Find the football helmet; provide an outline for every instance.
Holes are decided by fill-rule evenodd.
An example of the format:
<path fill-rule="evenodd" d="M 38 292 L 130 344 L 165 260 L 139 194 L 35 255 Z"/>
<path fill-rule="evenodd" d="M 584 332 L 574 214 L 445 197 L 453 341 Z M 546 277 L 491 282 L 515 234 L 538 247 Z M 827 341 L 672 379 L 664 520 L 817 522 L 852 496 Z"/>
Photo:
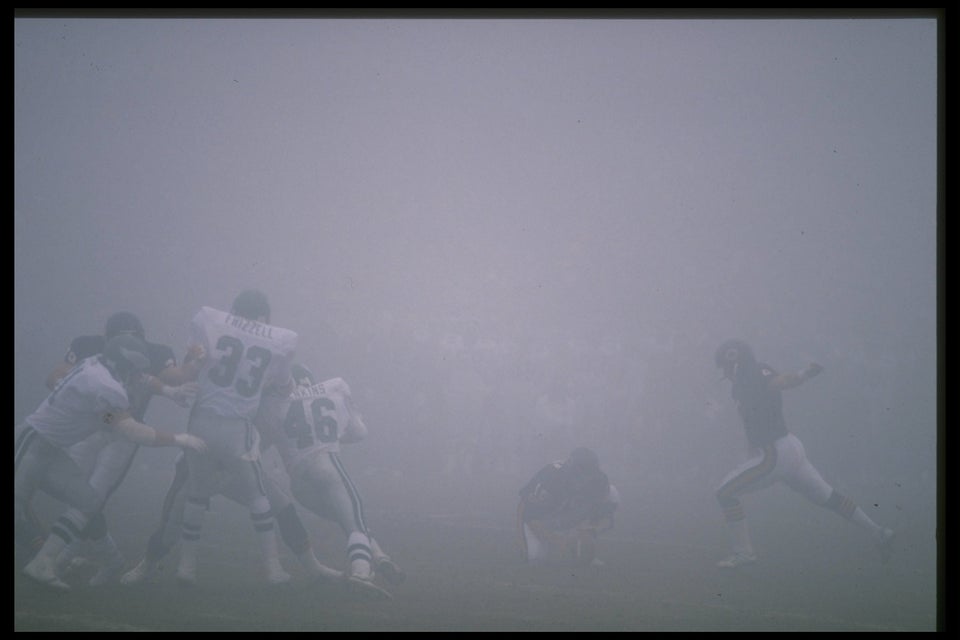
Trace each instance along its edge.
<path fill-rule="evenodd" d="M 104 331 L 104 335 L 107 340 L 121 334 L 131 334 L 136 336 L 143 340 L 145 339 L 145 333 L 144 328 L 138 316 L 130 312 L 124 311 L 120 311 L 115 313 L 108 318 Z"/>
<path fill-rule="evenodd" d="M 151 364 L 147 345 L 143 340 L 132 334 L 121 333 L 107 341 L 102 354 L 102 361 L 114 377 L 119 381 L 126 384 L 133 380 L 135 376 L 143 373 L 149 370 Z"/>
<path fill-rule="evenodd" d="M 298 387 L 309 387 L 315 384 L 315 378 L 312 372 L 305 365 L 299 364 L 294 364 L 291 370 L 292 376 Z"/>
<path fill-rule="evenodd" d="M 755 363 L 755 359 L 751 348 L 743 341 L 734 339 L 730 339 L 722 343 L 718 348 L 715 354 L 715 362 L 717 366 L 722 369 L 727 377 L 731 377 L 737 368 L 748 364 Z"/>
<path fill-rule="evenodd" d="M 269 323 L 270 311 L 270 306 L 267 297 L 262 291 L 255 289 L 247 289 L 238 294 L 232 303 L 231 313 L 237 316 L 250 320 L 256 320 L 262 317 Z"/>

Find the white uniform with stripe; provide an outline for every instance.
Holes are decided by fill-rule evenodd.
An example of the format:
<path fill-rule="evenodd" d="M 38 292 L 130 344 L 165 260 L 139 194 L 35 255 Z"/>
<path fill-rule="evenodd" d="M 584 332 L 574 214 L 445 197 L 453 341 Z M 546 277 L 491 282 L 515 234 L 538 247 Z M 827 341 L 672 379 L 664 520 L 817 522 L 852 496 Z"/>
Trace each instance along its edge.
<path fill-rule="evenodd" d="M 340 444 L 361 441 L 367 436 L 367 428 L 353 403 L 349 386 L 342 378 L 334 378 L 308 387 L 300 387 L 292 394 L 289 410 L 275 435 L 276 445 L 290 477 L 291 492 L 298 501 L 317 515 L 338 522 L 348 539 L 348 555 L 353 575 L 368 576 L 371 559 L 371 544 L 360 495 L 339 458 Z"/>
<path fill-rule="evenodd" d="M 179 574 L 182 579 L 191 579 L 195 570 L 195 544 L 200 538 L 203 515 L 210 498 L 222 489 L 224 472 L 235 477 L 241 489 L 240 499 L 248 506 L 255 530 L 260 533 L 268 571 L 278 571 L 273 519 L 265 491 L 260 463 L 259 435 L 255 423 L 263 400 L 272 395 L 286 398 L 293 386 L 290 369 L 298 337 L 293 331 L 243 318 L 204 306 L 192 320 L 192 344 L 202 345 L 207 356 L 198 378 L 198 391 L 187 430 L 207 442 L 208 450 L 204 455 L 188 450 L 189 479 L 183 521 L 183 544 Z"/>
<path fill-rule="evenodd" d="M 248 320 L 204 306 L 192 321 L 193 344 L 202 344 L 208 356 L 198 378 L 198 392 L 191 414 L 188 431 L 206 440 L 209 451 L 205 454 L 187 453 L 191 471 L 191 496 L 207 498 L 215 494 L 220 484 L 218 477 L 220 464 L 251 480 L 250 499 L 263 494 L 259 484 L 259 438 L 254 423 L 263 395 L 288 390 L 291 383 L 290 368 L 297 341 L 297 334 L 289 330 Z"/>
<path fill-rule="evenodd" d="M 111 416 L 128 413 L 130 409 L 127 391 L 111 374 L 96 355 L 82 361 L 65 376 L 34 413 L 24 419 L 25 425 L 15 441 L 15 522 L 20 523 L 35 492 L 40 490 L 72 507 L 52 526 L 52 531 L 68 543 L 77 537 L 89 519 L 101 508 L 104 497 L 90 486 L 87 474 L 68 453 L 68 448 L 109 427 Z"/>

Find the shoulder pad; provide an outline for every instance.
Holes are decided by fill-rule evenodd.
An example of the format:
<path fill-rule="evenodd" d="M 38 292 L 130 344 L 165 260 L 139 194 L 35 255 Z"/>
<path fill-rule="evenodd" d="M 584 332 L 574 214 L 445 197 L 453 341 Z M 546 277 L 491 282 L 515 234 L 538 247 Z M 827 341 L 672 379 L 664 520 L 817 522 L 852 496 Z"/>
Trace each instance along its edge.
<path fill-rule="evenodd" d="M 340 377 L 336 377 L 324 381 L 320 383 L 323 388 L 327 393 L 334 392 L 338 392 L 344 395 L 350 395 L 350 388 L 344 379 Z"/>

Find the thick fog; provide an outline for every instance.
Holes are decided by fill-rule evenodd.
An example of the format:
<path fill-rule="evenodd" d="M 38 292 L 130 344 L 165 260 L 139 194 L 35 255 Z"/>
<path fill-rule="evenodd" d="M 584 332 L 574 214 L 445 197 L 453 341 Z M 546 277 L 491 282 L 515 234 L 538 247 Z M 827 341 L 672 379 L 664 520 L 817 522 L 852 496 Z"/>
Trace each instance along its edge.
<path fill-rule="evenodd" d="M 786 420 L 824 476 L 893 527 L 913 526 L 934 549 L 937 447 L 937 22 L 932 19 L 721 20 L 263 19 L 228 20 L 19 18 L 14 20 L 15 156 L 15 423 L 45 399 L 45 378 L 77 335 L 100 333 L 111 312 L 128 309 L 143 318 L 149 340 L 168 344 L 183 357 L 191 317 L 204 305 L 225 309 L 242 288 L 259 287 L 270 297 L 274 323 L 298 332 L 300 358 L 322 378 L 342 376 L 351 384 L 371 435 L 344 454 L 372 509 L 513 511 L 518 490 L 539 467 L 581 445 L 595 448 L 623 500 L 624 535 L 676 531 L 716 521 L 718 549 L 726 543 L 712 489 L 745 455 L 744 431 L 712 355 L 721 341 L 734 337 L 749 341 L 760 359 L 785 372 L 819 362 L 824 374 L 784 396 Z M 146 420 L 177 431 L 185 428 L 186 412 L 156 398 Z M 145 452 L 138 482 L 168 475 L 169 450 Z M 801 496 L 773 491 L 789 509 L 804 508 Z"/>

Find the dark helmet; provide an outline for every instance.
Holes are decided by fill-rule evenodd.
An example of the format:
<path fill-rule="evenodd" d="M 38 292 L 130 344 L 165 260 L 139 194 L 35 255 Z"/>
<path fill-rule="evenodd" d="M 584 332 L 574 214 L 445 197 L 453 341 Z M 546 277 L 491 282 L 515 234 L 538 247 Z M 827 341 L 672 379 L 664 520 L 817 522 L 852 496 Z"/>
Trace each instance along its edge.
<path fill-rule="evenodd" d="M 754 363 L 755 359 L 751 348 L 744 341 L 732 339 L 724 342 L 718 347 L 715 356 L 715 364 L 729 374 L 733 369 L 736 364 L 740 366 Z"/>
<path fill-rule="evenodd" d="M 104 336 L 108 340 L 120 334 L 133 334 L 141 339 L 145 339 L 145 332 L 142 324 L 140 320 L 135 314 L 125 311 L 120 311 L 110 316 L 107 320 L 104 332 Z"/>
<path fill-rule="evenodd" d="M 578 447 L 572 451 L 566 463 L 575 468 L 583 470 L 588 470 L 599 469 L 600 464 L 598 455 L 593 450 L 583 447 Z"/>
<path fill-rule="evenodd" d="M 231 313 L 249 320 L 255 320 L 261 317 L 266 318 L 269 322 L 270 312 L 270 306 L 267 297 L 262 291 L 255 289 L 247 289 L 238 294 L 232 303 Z"/>
<path fill-rule="evenodd" d="M 103 350 L 102 359 L 104 363 L 118 381 L 126 384 L 133 375 L 148 371 L 151 363 L 147 344 L 136 335 L 122 333 L 108 340 Z"/>
<path fill-rule="evenodd" d="M 294 380 L 298 387 L 309 387 L 316 383 L 313 373 L 305 366 L 301 364 L 293 364 L 291 372 Z"/>

